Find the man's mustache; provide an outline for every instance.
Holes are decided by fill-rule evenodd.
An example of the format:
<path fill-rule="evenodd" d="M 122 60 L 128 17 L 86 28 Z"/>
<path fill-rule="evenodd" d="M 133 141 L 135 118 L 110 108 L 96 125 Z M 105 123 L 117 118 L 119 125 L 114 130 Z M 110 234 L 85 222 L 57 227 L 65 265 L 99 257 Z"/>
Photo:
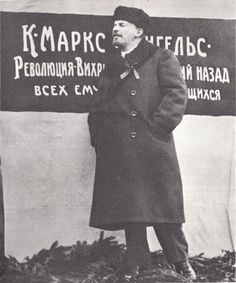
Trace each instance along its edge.
<path fill-rule="evenodd" d="M 122 35 L 117 33 L 113 33 L 112 36 L 112 37 L 119 36 L 117 37 L 122 37 Z"/>

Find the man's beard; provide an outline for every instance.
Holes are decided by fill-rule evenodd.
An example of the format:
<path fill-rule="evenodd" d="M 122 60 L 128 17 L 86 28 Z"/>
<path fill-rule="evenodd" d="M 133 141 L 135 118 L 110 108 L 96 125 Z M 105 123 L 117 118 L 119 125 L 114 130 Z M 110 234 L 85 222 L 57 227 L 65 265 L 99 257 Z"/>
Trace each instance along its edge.
<path fill-rule="evenodd" d="M 118 41 L 120 40 L 118 40 L 114 37 L 118 37 L 118 38 L 122 36 L 118 35 L 113 35 L 112 41 L 112 45 L 115 47 L 120 47 L 123 45 Z"/>
<path fill-rule="evenodd" d="M 114 41 L 112 41 L 112 46 L 116 48 L 120 48 L 121 46 L 122 45 L 118 42 Z"/>

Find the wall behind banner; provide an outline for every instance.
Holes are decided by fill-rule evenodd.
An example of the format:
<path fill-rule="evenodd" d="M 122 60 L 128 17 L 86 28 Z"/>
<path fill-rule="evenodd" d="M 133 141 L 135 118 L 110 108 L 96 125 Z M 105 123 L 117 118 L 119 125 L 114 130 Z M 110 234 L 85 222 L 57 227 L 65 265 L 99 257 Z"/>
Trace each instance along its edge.
<path fill-rule="evenodd" d="M 2 161 L 2 169 L 5 207 L 6 243 L 6 253 L 21 259 L 51 245 L 53 241 L 57 240 L 63 245 L 73 244 L 78 240 L 86 240 L 90 242 L 98 238 L 100 230 L 88 228 L 94 174 L 95 156 L 94 151 L 90 144 L 87 123 L 87 114 L 24 112 L 17 113 L 11 112 L 1 112 L 0 117 L 0 154 Z M 182 123 L 175 131 L 176 144 L 183 178 L 187 222 L 185 228 L 189 242 L 191 255 L 203 252 L 208 256 L 219 255 L 222 249 L 233 250 L 234 226 L 233 218 L 234 198 L 234 129 L 235 117 L 229 116 L 222 116 L 218 117 L 186 115 Z M 234 18 L 235 12 L 234 1 L 226 1 L 164 0 L 125 0 L 119 1 L 119 5 L 135 6 L 145 9 L 151 16 L 162 17 L 215 18 L 230 19 Z M 80 14 L 111 15 L 117 5 L 115 1 L 104 0 L 56 1 L 0 1 L 2 11 L 25 12 L 75 13 Z M 149 240 L 152 249 L 157 249 L 158 245 L 152 230 L 149 228 Z M 123 241 L 123 232 L 115 234 Z"/>

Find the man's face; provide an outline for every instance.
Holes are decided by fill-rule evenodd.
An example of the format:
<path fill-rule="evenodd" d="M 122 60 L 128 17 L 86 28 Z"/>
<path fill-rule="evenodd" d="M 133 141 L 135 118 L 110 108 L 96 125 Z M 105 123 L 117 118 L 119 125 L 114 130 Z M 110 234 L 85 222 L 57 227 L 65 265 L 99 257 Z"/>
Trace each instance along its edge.
<path fill-rule="evenodd" d="M 140 29 L 135 26 L 134 24 L 124 20 L 116 20 L 118 21 L 114 21 L 112 33 L 113 40 L 112 41 L 112 45 L 114 46 L 118 46 L 122 49 L 124 49 L 128 47 L 137 37 L 140 37 Z"/>

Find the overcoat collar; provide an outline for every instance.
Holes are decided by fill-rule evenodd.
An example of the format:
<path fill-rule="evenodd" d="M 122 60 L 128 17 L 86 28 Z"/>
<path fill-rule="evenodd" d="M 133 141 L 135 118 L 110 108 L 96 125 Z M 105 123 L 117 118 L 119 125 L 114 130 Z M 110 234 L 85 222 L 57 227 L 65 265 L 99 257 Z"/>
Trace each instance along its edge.
<path fill-rule="evenodd" d="M 126 71 L 128 67 L 131 67 L 137 69 L 144 63 L 148 60 L 157 49 L 158 48 L 144 39 L 142 39 L 142 40 L 137 47 L 125 56 L 125 58 L 122 57 L 119 49 L 114 50 L 109 57 L 110 57 L 109 62 L 107 62 L 107 74 L 111 77 L 109 78 L 114 79 L 119 80 L 122 73 Z"/>
<path fill-rule="evenodd" d="M 137 66 L 137 68 L 149 59 L 156 50 L 158 48 L 144 39 L 139 43 L 139 44 L 132 52 L 128 53 L 125 57 L 128 63 L 132 66 Z"/>

